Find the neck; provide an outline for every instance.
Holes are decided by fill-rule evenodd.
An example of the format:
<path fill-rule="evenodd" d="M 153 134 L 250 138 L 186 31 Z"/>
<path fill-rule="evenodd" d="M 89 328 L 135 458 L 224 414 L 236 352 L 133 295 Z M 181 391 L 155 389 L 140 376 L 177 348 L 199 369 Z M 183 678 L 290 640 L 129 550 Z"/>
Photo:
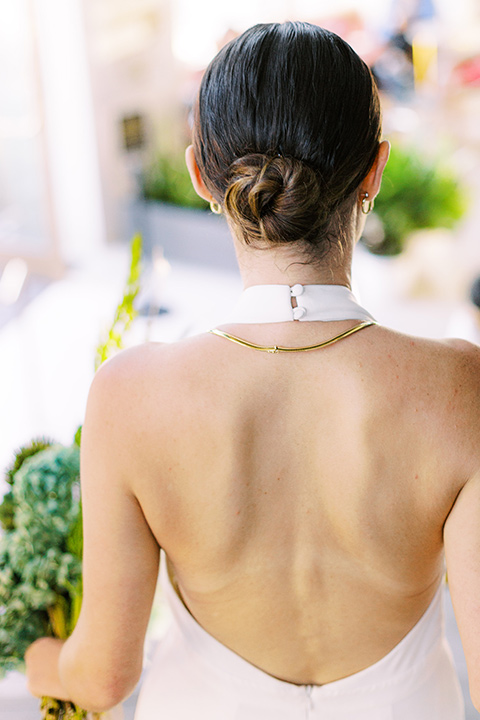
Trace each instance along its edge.
<path fill-rule="evenodd" d="M 351 268 L 352 254 L 351 249 L 335 256 L 331 253 L 325 258 L 323 262 L 314 264 L 303 255 L 288 248 L 256 249 L 235 240 L 235 247 L 241 275 L 245 288 L 257 285 L 267 285 L 271 284 L 290 285 L 300 284 L 340 285 L 351 288 Z"/>

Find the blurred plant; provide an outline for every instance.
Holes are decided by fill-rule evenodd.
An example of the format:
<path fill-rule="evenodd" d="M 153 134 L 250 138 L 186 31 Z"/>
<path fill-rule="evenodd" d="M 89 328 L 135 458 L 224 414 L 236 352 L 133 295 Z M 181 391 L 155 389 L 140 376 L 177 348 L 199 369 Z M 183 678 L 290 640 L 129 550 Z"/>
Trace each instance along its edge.
<path fill-rule="evenodd" d="M 435 227 L 452 228 L 464 213 L 467 207 L 467 201 L 464 189 L 460 185 L 453 172 L 441 163 L 430 160 L 421 155 L 417 150 L 392 145 L 390 157 L 384 172 L 381 191 L 375 201 L 375 214 L 380 218 L 383 228 L 383 233 L 378 240 L 369 240 L 368 223 L 365 234 L 365 243 L 373 253 L 388 255 L 399 254 L 403 249 L 408 235 L 416 230 Z"/>
<path fill-rule="evenodd" d="M 13 515 L 6 524 L 1 522 L 5 531 L 0 540 L 0 674 L 12 669 L 23 669 L 25 649 L 38 637 L 52 635 L 64 639 L 71 633 L 77 621 L 81 603 L 81 518 L 79 476 L 79 446 L 66 447 L 56 444 L 45 447 L 43 442 L 33 441 L 31 445 L 23 448 L 18 452 L 9 475 L 12 482 L 13 503 L 7 502 L 10 508 L 13 504 Z M 71 718 L 85 718 L 87 713 L 71 705 Z M 42 707 L 45 713 L 50 706 L 48 699 L 44 699 Z M 50 714 L 43 717 L 63 717 Z"/>
<path fill-rule="evenodd" d="M 24 652 L 35 639 L 49 634 L 64 640 L 72 633 L 79 616 L 82 599 L 82 563 L 83 537 L 79 474 L 81 431 L 79 426 L 72 446 L 66 447 L 44 438 L 38 439 L 19 449 L 10 468 L 6 472 L 6 480 L 12 486 L 0 505 L 0 523 L 4 531 L 0 536 L 0 676 L 9 670 L 24 668 Z M 141 236 L 135 235 L 131 245 L 131 262 L 125 289 L 106 339 L 97 348 L 96 367 L 122 347 L 123 336 L 136 316 L 134 303 L 140 288 Z M 72 703 L 44 697 L 41 702 L 42 717 L 52 720 L 84 720 L 88 717 L 99 718 L 98 713 L 88 713 Z"/>
<path fill-rule="evenodd" d="M 27 459 L 40 451 L 53 445 L 55 441 L 44 438 L 40 438 L 32 441 L 29 445 L 23 446 L 16 452 L 11 466 L 7 468 L 5 479 L 7 483 L 13 486 L 16 473 Z M 0 525 L 7 531 L 15 529 L 15 502 L 13 489 L 4 494 L 2 503 L 0 505 Z"/>
<path fill-rule="evenodd" d="M 192 185 L 183 154 L 172 154 L 158 154 L 144 172 L 142 187 L 142 194 L 145 199 L 159 201 L 180 206 L 202 209 L 208 209 L 208 203 L 197 195 Z"/>
<path fill-rule="evenodd" d="M 140 290 L 141 273 L 142 269 L 141 265 L 142 239 L 141 235 L 137 233 L 133 238 L 131 244 L 131 257 L 129 273 L 127 278 L 123 296 L 115 311 L 114 318 L 105 339 L 100 343 L 96 351 L 95 370 L 107 359 L 123 347 L 123 338 L 138 313 L 133 305 Z"/>

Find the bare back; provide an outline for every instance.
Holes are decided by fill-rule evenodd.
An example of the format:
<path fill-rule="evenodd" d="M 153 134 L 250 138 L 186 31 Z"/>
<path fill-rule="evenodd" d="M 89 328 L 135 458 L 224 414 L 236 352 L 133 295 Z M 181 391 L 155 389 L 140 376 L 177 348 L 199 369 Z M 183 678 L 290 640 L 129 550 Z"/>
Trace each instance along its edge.
<path fill-rule="evenodd" d="M 274 356 L 239 347 L 214 336 L 202 336 L 171 346 L 148 346 L 130 361 L 132 365 L 130 440 L 136 447 L 135 493 L 155 537 L 166 552 L 182 598 L 193 615 L 208 632 L 249 661 L 278 678 L 301 684 L 323 684 L 357 672 L 383 657 L 412 627 L 429 605 L 444 571 L 442 527 L 461 488 L 480 466 L 480 433 L 473 417 L 478 386 L 479 351 L 445 343 L 410 338 L 376 326 L 327 349 L 310 353 Z M 295 345 L 324 340 L 352 324 L 347 322 L 236 327 L 232 329 L 253 341 Z"/>

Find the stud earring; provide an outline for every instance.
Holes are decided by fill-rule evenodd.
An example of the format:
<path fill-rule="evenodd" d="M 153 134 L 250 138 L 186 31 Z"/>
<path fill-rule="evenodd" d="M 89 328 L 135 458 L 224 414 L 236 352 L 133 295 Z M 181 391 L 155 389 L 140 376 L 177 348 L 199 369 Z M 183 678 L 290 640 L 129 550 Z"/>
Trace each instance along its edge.
<path fill-rule="evenodd" d="M 210 208 L 213 213 L 219 215 L 217 214 L 222 214 L 222 210 L 221 205 L 213 200 L 211 201 L 210 202 Z"/>
<path fill-rule="evenodd" d="M 369 196 L 368 192 L 365 192 L 361 202 L 361 209 L 363 214 L 368 215 L 372 210 L 374 206 L 374 201 L 372 200 L 368 200 Z"/>

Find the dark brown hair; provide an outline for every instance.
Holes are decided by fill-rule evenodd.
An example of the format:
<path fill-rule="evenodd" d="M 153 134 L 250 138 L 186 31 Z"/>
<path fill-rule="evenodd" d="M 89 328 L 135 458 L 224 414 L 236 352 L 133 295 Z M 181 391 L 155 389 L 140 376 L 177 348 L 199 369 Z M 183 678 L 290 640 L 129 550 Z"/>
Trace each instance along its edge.
<path fill-rule="evenodd" d="M 202 80 L 195 112 L 194 147 L 197 164 L 207 187 L 246 242 L 282 244 L 300 242 L 311 257 L 321 259 L 334 243 L 340 242 L 345 234 L 359 186 L 371 167 L 378 151 L 381 132 L 380 107 L 375 83 L 369 69 L 348 44 L 335 34 L 308 23 L 289 22 L 282 24 L 260 24 L 251 28 L 223 48 L 209 65 Z"/>

